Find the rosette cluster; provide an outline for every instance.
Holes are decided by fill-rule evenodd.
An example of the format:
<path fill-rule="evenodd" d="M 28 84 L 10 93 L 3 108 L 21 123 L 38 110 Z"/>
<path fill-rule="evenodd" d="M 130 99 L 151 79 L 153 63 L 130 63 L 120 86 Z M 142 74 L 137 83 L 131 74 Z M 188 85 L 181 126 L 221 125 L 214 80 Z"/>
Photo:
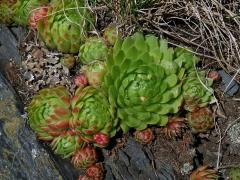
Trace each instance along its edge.
<path fill-rule="evenodd" d="M 205 78 L 205 73 L 196 69 L 197 58 L 186 49 L 169 47 L 166 40 L 160 40 L 154 35 L 144 35 L 139 32 L 122 40 L 110 27 L 111 32 L 105 34 L 109 38 L 104 40 L 93 37 L 86 39 L 85 43 L 80 46 L 81 38 L 76 40 L 74 36 L 85 31 L 77 26 L 71 24 L 60 11 L 54 14 L 61 6 L 59 4 L 48 8 L 49 17 L 38 20 L 38 27 L 40 33 L 50 47 L 59 49 L 63 52 L 76 52 L 80 45 L 79 59 L 83 64 L 80 70 L 81 74 L 76 77 L 75 82 L 78 88 L 72 97 L 63 86 L 41 89 L 39 94 L 34 97 L 28 108 L 30 127 L 35 130 L 39 138 L 43 140 L 51 141 L 51 146 L 55 153 L 65 158 L 71 157 L 75 167 L 86 168 L 97 162 L 97 155 L 93 146 L 102 148 L 107 146 L 111 138 L 121 129 L 126 133 L 131 129 L 137 130 L 134 137 L 144 144 L 151 142 L 154 138 L 153 132 L 148 127 L 153 125 L 164 127 L 164 131 L 169 137 L 181 135 L 181 128 L 185 128 L 185 118 L 178 116 L 182 109 L 186 110 L 188 125 L 194 133 L 202 133 L 212 128 L 214 124 L 211 111 L 206 106 L 214 101 L 211 79 Z M 79 20 L 78 14 L 71 12 L 73 3 L 66 1 L 66 8 L 70 8 L 68 16 Z M 65 60 L 61 62 L 73 67 L 75 62 Z M 85 17 L 90 17 L 87 10 L 81 10 Z M 67 29 L 71 31 L 69 36 L 65 33 Z M 84 24 L 85 19 L 80 19 L 80 23 Z M 50 16 L 51 12 L 55 15 Z M 114 47 L 111 45 L 115 42 Z"/>
<path fill-rule="evenodd" d="M 38 94 L 34 96 L 28 107 L 29 123 L 30 127 L 35 131 L 40 140 L 51 141 L 51 146 L 54 152 L 64 158 L 73 157 L 75 166 L 78 167 L 86 168 L 86 162 L 90 161 L 89 158 L 96 157 L 95 149 L 90 145 L 101 147 L 105 147 L 108 145 L 110 138 L 116 134 L 118 127 L 118 120 L 115 116 L 115 110 L 109 104 L 106 94 L 101 89 L 97 89 L 91 86 L 83 87 L 77 89 L 73 97 L 68 92 L 64 86 L 58 86 L 53 88 L 47 88 L 40 90 Z M 87 157 L 84 157 L 84 151 L 79 151 L 84 148 L 87 149 Z"/>

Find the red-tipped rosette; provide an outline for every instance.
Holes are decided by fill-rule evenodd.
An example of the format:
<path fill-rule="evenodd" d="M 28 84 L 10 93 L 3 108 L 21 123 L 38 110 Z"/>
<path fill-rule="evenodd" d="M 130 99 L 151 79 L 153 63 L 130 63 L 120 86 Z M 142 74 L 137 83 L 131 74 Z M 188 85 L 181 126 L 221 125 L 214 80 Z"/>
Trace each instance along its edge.
<path fill-rule="evenodd" d="M 37 29 L 37 27 L 38 21 L 46 17 L 48 11 L 48 7 L 46 6 L 42 7 L 41 7 L 34 10 L 33 11 L 29 18 L 29 24 L 32 29 Z"/>
<path fill-rule="evenodd" d="M 87 86 L 88 85 L 88 81 L 85 75 L 81 74 L 80 74 L 76 76 L 74 80 L 75 85 L 78 87 L 82 87 L 82 88 Z"/>
<path fill-rule="evenodd" d="M 163 129 L 164 134 L 170 138 L 180 136 L 181 133 L 183 128 L 187 126 L 185 126 L 184 118 L 180 117 L 170 117 L 167 124 Z"/>
<path fill-rule="evenodd" d="M 97 163 L 93 165 L 88 168 L 87 168 L 86 172 L 86 176 L 87 176 L 94 179 L 95 180 L 102 180 L 104 175 L 104 169 L 101 163 Z"/>
<path fill-rule="evenodd" d="M 153 141 L 155 137 L 152 130 L 149 128 L 147 128 L 147 129 L 139 131 L 136 131 L 134 134 L 135 139 L 140 143 L 146 145 L 144 144 L 149 144 Z"/>
<path fill-rule="evenodd" d="M 89 167 L 98 161 L 98 158 L 97 153 L 94 147 L 93 147 L 89 145 L 90 146 L 87 146 L 83 148 L 78 150 L 73 156 L 71 161 L 76 168 L 80 168 L 84 169 Z"/>

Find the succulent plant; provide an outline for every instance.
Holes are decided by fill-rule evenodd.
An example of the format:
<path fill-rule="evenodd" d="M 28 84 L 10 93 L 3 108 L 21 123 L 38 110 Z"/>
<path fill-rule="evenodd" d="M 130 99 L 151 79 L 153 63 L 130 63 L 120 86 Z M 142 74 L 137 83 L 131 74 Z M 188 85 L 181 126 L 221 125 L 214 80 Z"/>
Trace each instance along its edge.
<path fill-rule="evenodd" d="M 89 177 L 86 175 L 82 175 L 78 177 L 78 180 L 96 180 L 93 178 Z"/>
<path fill-rule="evenodd" d="M 208 78 L 212 79 L 213 81 L 217 81 L 221 80 L 221 78 L 220 74 L 216 71 L 210 71 L 208 74 Z"/>
<path fill-rule="evenodd" d="M 105 143 L 107 139 L 114 136 L 117 130 L 118 125 L 118 121 L 115 117 L 115 110 L 111 107 L 105 94 L 102 90 L 95 88 L 91 86 L 88 86 L 84 88 L 78 88 L 76 91 L 72 101 L 72 109 L 73 118 L 70 123 L 71 127 L 81 134 L 82 138 L 87 142 L 91 142 L 96 146 L 102 147 L 108 145 L 103 143 Z"/>
<path fill-rule="evenodd" d="M 217 180 L 219 177 L 217 171 L 207 166 L 200 166 L 200 167 L 193 171 L 190 176 L 190 180 Z"/>
<path fill-rule="evenodd" d="M 152 130 L 149 128 L 147 128 L 147 129 L 139 131 L 135 131 L 134 134 L 134 136 L 137 142 L 138 141 L 140 143 L 146 145 L 144 144 L 149 144 L 153 141 L 155 137 Z"/>
<path fill-rule="evenodd" d="M 86 76 L 82 74 L 80 74 L 76 76 L 74 80 L 75 85 L 78 87 L 82 87 L 82 88 L 87 86 L 88 85 L 88 81 Z"/>
<path fill-rule="evenodd" d="M 80 149 L 85 145 L 85 143 L 80 136 L 74 133 L 74 131 L 70 130 L 64 133 L 64 132 L 59 136 L 54 138 L 52 142 L 51 141 L 51 146 L 54 151 L 55 154 L 59 155 L 63 158 L 68 158 L 73 155 Z"/>
<path fill-rule="evenodd" d="M 97 163 L 87 168 L 86 172 L 86 176 L 93 178 L 95 180 L 102 180 L 103 178 L 104 173 L 103 175 L 104 170 L 103 167 L 101 163 Z"/>
<path fill-rule="evenodd" d="M 85 0 L 79 0 L 75 1 L 71 0 L 65 0 L 61 1 L 57 0 L 52 0 L 48 8 L 47 16 L 44 18 L 38 21 L 38 30 L 40 37 L 45 43 L 49 48 L 58 50 L 64 53 L 78 53 L 80 46 L 85 38 L 87 31 L 90 31 L 94 23 L 91 12 L 86 8 L 77 8 L 80 7 L 85 7 Z"/>
<path fill-rule="evenodd" d="M 59 136 L 63 132 L 69 128 L 69 122 L 72 116 L 70 109 L 70 95 L 64 86 L 58 86 L 53 88 L 47 88 L 40 90 L 38 94 L 34 96 L 32 100 L 27 109 L 29 118 L 29 122 L 30 126 L 37 134 L 40 139 L 50 141 L 48 140 L 53 140 L 54 137 Z"/>
<path fill-rule="evenodd" d="M 13 10 L 13 8 L 17 1 L 18 0 L 1 0 L 0 5 L 0 22 L 3 23 L 8 23 L 6 24 L 12 23 L 13 13 L 14 8 Z"/>
<path fill-rule="evenodd" d="M 75 63 L 75 59 L 73 55 L 69 54 L 64 54 L 64 55 L 60 60 L 61 64 L 69 69 L 72 69 L 74 67 Z"/>
<path fill-rule="evenodd" d="M 95 61 L 105 61 L 107 57 L 108 53 L 108 49 L 106 45 L 103 40 L 97 37 L 91 37 L 87 39 L 86 40 L 84 44 L 80 46 L 79 55 L 79 59 L 81 63 L 85 64 L 89 64 Z"/>
<path fill-rule="evenodd" d="M 170 138 L 178 136 L 181 134 L 182 130 L 185 126 L 184 118 L 180 117 L 169 117 L 168 123 L 167 124 L 163 129 L 164 134 Z"/>
<path fill-rule="evenodd" d="M 98 161 L 98 158 L 97 153 L 94 147 L 90 146 L 87 146 L 83 148 L 78 150 L 73 156 L 71 160 L 72 164 L 77 168 L 84 168 L 84 169 L 89 167 Z"/>
<path fill-rule="evenodd" d="M 107 43 L 108 44 L 113 46 L 117 40 L 118 37 L 120 36 L 116 26 L 117 25 L 111 24 L 104 29 L 103 37 L 104 39 Z"/>
<path fill-rule="evenodd" d="M 229 179 L 232 180 L 239 180 L 240 178 L 240 168 L 239 167 L 237 168 L 231 168 L 229 172 Z"/>
<path fill-rule="evenodd" d="M 44 6 L 46 7 L 41 7 L 33 10 L 33 11 L 30 15 L 28 21 L 29 26 L 33 29 L 37 29 L 38 24 L 38 20 L 39 21 L 44 18 L 46 17 L 48 10 L 48 6 Z"/>
<path fill-rule="evenodd" d="M 87 78 L 90 85 L 94 87 L 100 87 L 102 84 L 103 78 L 105 71 L 105 63 L 100 61 L 97 61 L 93 63 L 88 65 L 82 66 L 81 71 L 82 73 L 86 75 Z"/>
<path fill-rule="evenodd" d="M 121 127 L 125 132 L 132 128 L 139 130 L 146 129 L 148 125 L 152 125 L 165 126 L 168 121 L 168 114 L 174 114 L 178 112 L 183 102 L 182 89 L 182 81 L 185 76 L 186 72 L 193 68 L 196 62 L 196 58 L 185 50 L 179 49 L 175 52 L 172 48 L 168 48 L 166 40 L 158 40 L 158 38 L 152 35 L 144 36 L 140 33 L 137 33 L 123 40 L 118 39 L 114 47 L 113 52 L 107 59 L 106 72 L 104 76 L 103 88 L 107 91 L 111 105 L 117 108 L 117 115 L 121 120 Z"/>
<path fill-rule="evenodd" d="M 183 88 L 183 94 L 185 103 L 184 108 L 189 111 L 193 111 L 196 108 L 200 107 L 204 107 L 208 105 L 209 104 L 214 102 L 213 91 L 213 90 L 211 87 L 212 83 L 213 83 L 212 79 L 205 78 L 205 74 L 206 73 L 202 72 L 191 71 L 184 81 Z"/>
<path fill-rule="evenodd" d="M 37 8 L 42 5 L 49 3 L 49 0 L 2 0 L 0 3 L 0 13 L 1 11 L 0 18 L 1 19 L 0 21 L 4 23 L 14 23 L 22 25 L 27 25 L 28 23 L 28 19 L 33 9 Z"/>
<path fill-rule="evenodd" d="M 109 136 L 106 134 L 102 133 L 98 133 L 94 135 L 93 138 L 94 142 L 96 142 L 99 147 L 103 147 L 107 146 L 110 140 L 109 141 Z"/>
<path fill-rule="evenodd" d="M 206 107 L 202 107 L 204 108 L 199 108 L 194 110 L 194 111 L 188 113 L 187 116 L 187 120 L 188 124 L 192 131 L 192 132 L 197 133 L 203 133 L 209 130 L 214 127 L 214 122 L 213 115 L 210 109 Z"/>
<path fill-rule="evenodd" d="M 27 25 L 28 23 L 29 18 L 31 14 L 34 10 L 35 9 L 39 8 L 41 6 L 47 5 L 49 2 L 49 0 L 18 0 L 16 4 L 14 6 L 14 14 L 13 19 L 15 23 L 22 25 Z"/>

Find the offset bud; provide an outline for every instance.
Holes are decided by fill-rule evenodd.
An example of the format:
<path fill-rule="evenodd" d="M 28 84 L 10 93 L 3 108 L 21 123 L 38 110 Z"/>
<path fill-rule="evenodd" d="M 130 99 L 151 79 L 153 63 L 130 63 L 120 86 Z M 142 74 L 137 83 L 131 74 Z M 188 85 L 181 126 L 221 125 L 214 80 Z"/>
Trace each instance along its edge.
<path fill-rule="evenodd" d="M 98 133 L 93 136 L 95 137 L 93 137 L 95 142 L 97 146 L 102 147 L 106 147 L 108 145 L 109 141 L 109 136 L 105 134 L 101 133 Z"/>
<path fill-rule="evenodd" d="M 86 174 L 87 176 L 92 178 L 96 180 L 100 180 L 103 179 L 104 171 L 103 167 L 101 163 L 97 163 L 91 166 L 86 170 Z"/>
<path fill-rule="evenodd" d="M 86 168 L 92 165 L 98 161 L 98 158 L 96 150 L 92 146 L 89 146 L 85 147 L 77 151 L 73 156 L 71 161 L 76 168 Z"/>
<path fill-rule="evenodd" d="M 88 65 L 82 66 L 81 71 L 87 77 L 89 84 L 90 85 L 94 87 L 99 87 L 101 86 L 104 75 L 105 69 L 105 63 L 98 61 Z"/>
<path fill-rule="evenodd" d="M 180 117 L 172 117 L 170 118 L 169 119 L 167 124 L 164 128 L 163 131 L 165 134 L 166 135 L 171 138 L 174 137 L 179 136 L 181 134 L 182 130 L 182 128 L 184 128 L 185 127 L 184 118 Z"/>
<path fill-rule="evenodd" d="M 69 69 L 72 69 L 74 67 L 75 63 L 75 59 L 73 55 L 68 54 L 64 54 L 64 55 L 60 60 L 61 64 Z"/>
<path fill-rule="evenodd" d="M 135 139 L 140 143 L 143 144 L 150 144 L 153 140 L 155 137 L 152 130 L 149 128 L 146 129 L 141 131 L 136 131 L 134 134 Z"/>
<path fill-rule="evenodd" d="M 96 179 L 89 177 L 85 175 L 81 176 L 80 177 L 79 175 L 78 180 L 96 180 Z"/>
<path fill-rule="evenodd" d="M 39 20 L 44 19 L 42 18 L 46 17 L 48 11 L 48 7 L 46 6 L 47 7 L 42 7 L 34 10 L 30 17 L 29 18 L 29 24 L 32 29 L 37 29 L 37 25 Z"/>
<path fill-rule="evenodd" d="M 198 169 L 194 170 L 190 176 L 190 180 L 209 180 L 207 179 L 211 180 L 209 179 L 213 180 L 217 180 L 219 177 L 216 170 L 213 169 L 207 166 L 200 166 Z"/>
<path fill-rule="evenodd" d="M 85 75 L 79 74 L 81 75 L 77 75 L 74 80 L 75 85 L 78 87 L 83 87 L 87 86 L 88 82 L 88 81 Z"/>
<path fill-rule="evenodd" d="M 183 88 L 184 105 L 184 109 L 188 111 L 192 111 L 197 108 L 206 107 L 207 105 L 212 103 L 215 102 L 213 94 L 213 89 L 211 88 L 213 81 L 212 79 L 208 78 L 206 79 L 204 71 L 200 72 L 192 71 L 192 72 L 188 74 L 188 77 L 184 79 L 182 88 Z"/>
<path fill-rule="evenodd" d="M 55 154 L 60 155 L 63 159 L 68 158 L 75 154 L 77 150 L 82 148 L 83 147 L 85 143 L 80 136 L 76 135 L 70 130 L 71 131 L 68 131 L 55 138 L 54 139 L 51 143 L 51 146 Z"/>
<path fill-rule="evenodd" d="M 193 132 L 196 133 L 202 133 L 206 132 L 212 128 L 214 127 L 214 122 L 213 115 L 210 109 L 206 107 L 202 108 L 195 109 L 193 112 L 189 112 L 187 115 L 187 118 L 188 124 Z"/>
<path fill-rule="evenodd" d="M 105 27 L 103 37 L 104 39 L 108 44 L 113 46 L 115 43 L 118 37 L 120 36 L 116 26 L 112 24 L 110 25 L 106 28 Z"/>
<path fill-rule="evenodd" d="M 221 80 L 221 77 L 217 71 L 210 71 L 208 74 L 208 78 L 212 79 L 213 81 L 217 81 Z"/>

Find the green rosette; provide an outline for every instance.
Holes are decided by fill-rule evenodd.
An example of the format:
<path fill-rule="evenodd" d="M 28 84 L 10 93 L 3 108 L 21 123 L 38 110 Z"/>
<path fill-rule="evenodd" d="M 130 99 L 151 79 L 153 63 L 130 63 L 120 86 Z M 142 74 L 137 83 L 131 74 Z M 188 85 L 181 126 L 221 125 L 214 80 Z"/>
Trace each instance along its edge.
<path fill-rule="evenodd" d="M 69 122 L 72 117 L 70 106 L 70 95 L 66 89 L 62 86 L 58 86 L 53 88 L 46 88 L 39 91 L 37 95 L 34 96 L 30 104 L 28 105 L 27 110 L 29 118 L 28 122 L 31 128 L 36 132 L 39 139 L 49 141 L 53 140 L 55 136 L 56 137 L 69 128 Z"/>
<path fill-rule="evenodd" d="M 85 43 L 80 47 L 79 55 L 79 59 L 81 63 L 85 64 L 89 64 L 94 62 L 97 61 L 104 61 L 107 59 L 108 53 L 108 49 L 106 45 L 103 40 L 97 37 L 91 37 L 87 39 L 86 39 Z"/>
<path fill-rule="evenodd" d="M 49 48 L 60 51 L 64 53 L 78 53 L 80 46 L 86 38 L 87 32 L 91 30 L 94 24 L 94 20 L 92 17 L 92 13 L 86 8 L 81 8 L 85 6 L 85 0 L 65 0 L 61 1 L 57 0 L 53 0 L 50 4 L 48 10 L 47 16 L 38 22 L 38 30 L 40 38 L 42 39 Z"/>
<path fill-rule="evenodd" d="M 71 127 L 82 136 L 83 140 L 89 143 L 93 143 L 96 146 L 106 146 L 108 142 L 107 142 L 109 138 L 113 137 L 116 133 L 118 129 L 119 124 L 115 116 L 115 111 L 113 107 L 111 107 L 105 94 L 101 89 L 97 89 L 91 86 L 88 86 L 84 88 L 78 88 L 75 93 L 72 102 L 73 119 L 71 121 Z M 99 136 L 104 137 L 107 143 L 98 142 L 99 139 L 98 138 Z"/>
<path fill-rule="evenodd" d="M 183 95 L 185 103 L 184 104 L 184 109 L 188 111 L 192 111 L 197 108 L 202 107 L 204 107 L 216 101 L 213 95 L 213 90 L 211 87 L 213 83 L 213 80 L 208 78 L 205 78 L 205 73 L 204 71 L 198 72 L 194 70 L 192 70 L 184 80 L 183 83 Z"/>
<path fill-rule="evenodd" d="M 168 121 L 168 115 L 177 113 L 179 110 L 183 102 L 182 89 L 182 82 L 187 71 L 193 67 L 188 67 L 187 61 L 191 61 L 193 66 L 195 63 L 195 58 L 193 55 L 189 56 L 186 50 L 180 52 L 168 47 L 167 41 L 159 39 L 153 35 L 144 36 L 140 33 L 135 33 L 134 35 L 123 40 L 118 39 L 114 47 L 113 52 L 107 59 L 106 72 L 104 76 L 104 88 L 108 94 L 111 105 L 117 109 L 117 115 L 120 120 L 121 127 L 125 132 L 132 128 L 139 130 L 143 130 L 149 125 L 165 126 Z M 182 58 L 177 57 L 182 56 Z"/>

